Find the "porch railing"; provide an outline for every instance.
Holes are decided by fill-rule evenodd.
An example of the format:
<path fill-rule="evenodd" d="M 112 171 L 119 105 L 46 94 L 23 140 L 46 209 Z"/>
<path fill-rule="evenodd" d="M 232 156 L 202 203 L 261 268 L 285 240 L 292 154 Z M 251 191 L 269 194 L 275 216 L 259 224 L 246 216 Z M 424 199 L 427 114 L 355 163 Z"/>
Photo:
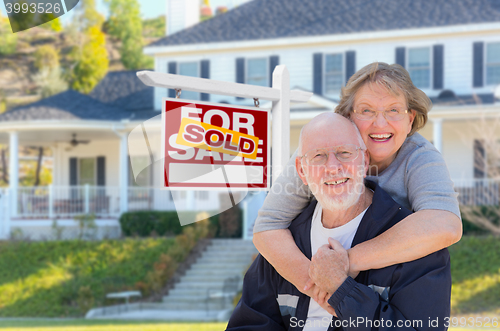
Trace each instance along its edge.
<path fill-rule="evenodd" d="M 459 180 L 454 180 L 455 190 L 459 193 L 458 198 L 460 204 L 469 206 L 488 205 L 500 205 L 500 179 L 457 179 Z"/>
<path fill-rule="evenodd" d="M 32 187 L 19 187 L 17 193 L 17 209 L 16 218 L 27 219 L 47 218 L 51 219 L 58 218 L 72 218 L 77 215 L 94 213 L 98 218 L 116 218 L 121 214 L 120 203 L 120 187 L 82 185 L 84 186 L 54 186 Z M 219 202 L 217 194 L 202 194 L 185 191 L 181 192 L 172 192 L 151 187 L 129 187 L 127 194 L 127 211 L 144 210 L 210 210 L 218 208 Z"/>

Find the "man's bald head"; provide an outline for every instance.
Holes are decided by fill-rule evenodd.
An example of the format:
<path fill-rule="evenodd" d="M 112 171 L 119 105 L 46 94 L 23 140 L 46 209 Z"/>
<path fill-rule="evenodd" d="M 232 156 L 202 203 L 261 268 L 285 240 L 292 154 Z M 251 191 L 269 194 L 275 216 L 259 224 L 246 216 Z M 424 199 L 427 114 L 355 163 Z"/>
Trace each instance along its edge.
<path fill-rule="evenodd" d="M 333 146 L 342 145 L 347 143 L 357 145 L 363 149 L 367 149 L 355 124 L 348 119 L 338 114 L 331 112 L 325 112 L 315 117 L 301 129 L 299 140 L 298 154 L 301 155 L 312 149 L 325 148 Z M 340 141 L 332 146 L 331 141 Z"/>

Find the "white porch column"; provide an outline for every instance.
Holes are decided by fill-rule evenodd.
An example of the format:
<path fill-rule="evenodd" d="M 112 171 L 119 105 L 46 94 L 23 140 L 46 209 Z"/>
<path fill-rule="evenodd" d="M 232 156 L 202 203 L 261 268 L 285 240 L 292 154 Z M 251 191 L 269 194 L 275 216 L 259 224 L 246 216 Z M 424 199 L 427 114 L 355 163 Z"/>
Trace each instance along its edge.
<path fill-rule="evenodd" d="M 432 119 L 433 125 L 433 143 L 437 150 L 441 153 L 442 153 L 442 124 L 443 120 L 440 118 L 436 119 Z"/>
<path fill-rule="evenodd" d="M 128 173 L 129 169 L 128 152 L 128 142 L 126 133 L 121 133 L 120 135 L 121 139 L 120 144 L 120 157 L 119 155 L 120 161 L 119 180 L 120 192 L 120 212 L 122 213 L 128 211 Z"/>
<path fill-rule="evenodd" d="M 10 213 L 11 217 L 17 216 L 18 191 L 19 173 L 19 162 L 18 153 L 19 149 L 18 138 L 18 133 L 14 131 L 9 133 L 9 186 L 11 201 L 10 207 L 11 207 Z M 8 224 L 6 224 L 5 229 L 8 236 L 10 233 L 10 218 Z"/>
<path fill-rule="evenodd" d="M 290 78 L 288 70 L 285 65 L 278 65 L 273 72 L 272 87 L 280 90 L 280 97 L 279 101 L 273 101 L 272 106 L 272 146 L 273 150 L 272 155 L 272 183 L 273 185 L 287 163 L 290 157 Z"/>

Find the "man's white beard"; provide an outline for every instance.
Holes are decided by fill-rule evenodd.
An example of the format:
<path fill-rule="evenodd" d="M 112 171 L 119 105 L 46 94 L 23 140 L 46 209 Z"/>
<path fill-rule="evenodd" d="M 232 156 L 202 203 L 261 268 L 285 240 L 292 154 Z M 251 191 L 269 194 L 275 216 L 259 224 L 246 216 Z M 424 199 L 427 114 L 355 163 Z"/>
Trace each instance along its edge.
<path fill-rule="evenodd" d="M 353 189 L 340 196 L 332 196 L 326 193 L 319 191 L 325 186 L 309 185 L 312 193 L 316 198 L 321 205 L 323 209 L 334 211 L 343 211 L 348 209 L 354 205 L 357 204 L 363 192 L 364 188 L 364 176 L 363 172 L 364 168 L 362 168 L 361 173 L 358 173 L 356 177 L 356 182 L 350 187 Z M 306 174 L 307 183 L 311 183 L 311 182 Z M 322 183 L 326 182 L 322 179 Z M 349 180 L 353 180 L 352 178 Z"/>

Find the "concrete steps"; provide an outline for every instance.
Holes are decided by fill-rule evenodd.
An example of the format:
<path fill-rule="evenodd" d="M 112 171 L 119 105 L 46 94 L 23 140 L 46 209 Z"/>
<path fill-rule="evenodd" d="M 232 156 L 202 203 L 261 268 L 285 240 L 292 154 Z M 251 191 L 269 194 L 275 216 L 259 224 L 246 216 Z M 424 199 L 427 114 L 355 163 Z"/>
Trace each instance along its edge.
<path fill-rule="evenodd" d="M 234 239 L 213 239 L 211 245 L 208 246 L 206 251 L 202 254 L 181 279 L 163 300 L 162 307 L 169 310 L 177 310 L 182 311 L 191 310 L 196 311 L 205 310 L 214 311 L 233 307 L 227 300 L 217 299 L 206 300 L 208 291 L 222 291 L 223 283 L 226 278 L 236 276 L 240 276 L 240 288 L 242 283 L 244 273 L 252 260 L 252 256 L 258 252 L 250 240 Z"/>

